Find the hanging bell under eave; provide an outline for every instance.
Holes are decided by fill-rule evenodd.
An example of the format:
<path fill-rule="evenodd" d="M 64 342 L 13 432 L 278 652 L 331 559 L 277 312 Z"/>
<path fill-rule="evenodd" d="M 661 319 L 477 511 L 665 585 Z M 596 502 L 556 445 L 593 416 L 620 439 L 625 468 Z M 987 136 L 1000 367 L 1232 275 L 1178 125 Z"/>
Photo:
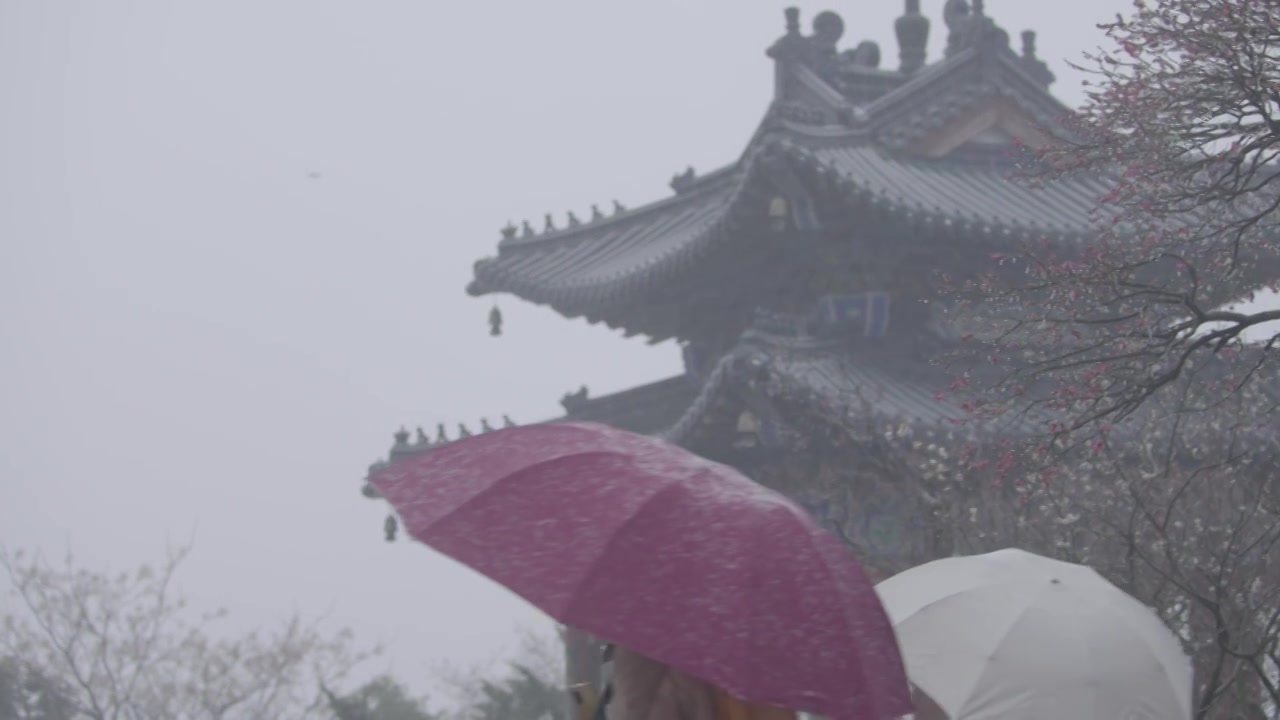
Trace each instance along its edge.
<path fill-rule="evenodd" d="M 768 213 L 772 229 L 776 232 L 781 232 L 787 229 L 790 212 L 789 204 L 786 198 L 779 196 L 775 196 L 769 203 Z"/>
<path fill-rule="evenodd" d="M 501 336 L 502 332 L 503 317 L 499 307 L 495 304 L 489 313 L 490 335 L 493 337 Z"/>
<path fill-rule="evenodd" d="M 744 448 L 756 447 L 759 443 L 759 432 L 760 426 L 758 418 L 749 410 L 743 410 L 738 417 L 736 425 L 736 438 L 734 443 L 735 447 Z"/>

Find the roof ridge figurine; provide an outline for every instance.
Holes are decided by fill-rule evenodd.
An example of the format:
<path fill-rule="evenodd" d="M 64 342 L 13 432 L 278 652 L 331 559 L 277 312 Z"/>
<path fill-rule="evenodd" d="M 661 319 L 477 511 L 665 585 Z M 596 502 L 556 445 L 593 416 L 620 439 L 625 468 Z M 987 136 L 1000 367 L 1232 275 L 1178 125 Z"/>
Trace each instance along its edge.
<path fill-rule="evenodd" d="M 1009 48 L 1009 34 L 998 26 L 993 19 L 986 15 L 984 0 L 972 0 L 972 6 L 968 0 L 948 0 L 944 6 L 944 20 L 949 30 L 945 54 L 949 57 L 961 51 L 972 47 L 982 50 L 996 50 Z"/>
<path fill-rule="evenodd" d="M 931 25 L 930 20 L 920 12 L 920 0 L 905 0 L 904 14 L 895 21 L 895 33 L 899 44 L 900 72 L 911 75 L 924 67 L 927 59 L 927 48 Z"/>
<path fill-rule="evenodd" d="M 1022 32 L 1021 59 L 1029 74 L 1044 87 L 1049 87 L 1057 79 L 1046 63 L 1037 56 L 1036 49 L 1036 40 L 1037 34 L 1034 30 L 1028 29 Z"/>
<path fill-rule="evenodd" d="M 688 166 L 684 171 L 673 176 L 669 184 L 672 190 L 678 195 L 683 193 L 695 184 L 697 178 L 696 172 L 692 166 Z"/>

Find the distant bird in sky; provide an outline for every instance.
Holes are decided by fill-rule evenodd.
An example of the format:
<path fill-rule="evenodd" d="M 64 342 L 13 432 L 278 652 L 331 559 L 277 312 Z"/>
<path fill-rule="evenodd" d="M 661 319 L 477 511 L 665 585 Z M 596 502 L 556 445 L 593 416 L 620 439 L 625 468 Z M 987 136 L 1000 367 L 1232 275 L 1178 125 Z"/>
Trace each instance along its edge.
<path fill-rule="evenodd" d="M 308 173 L 308 177 L 313 180 L 321 178 L 321 172 L 317 171 L 311 171 Z"/>

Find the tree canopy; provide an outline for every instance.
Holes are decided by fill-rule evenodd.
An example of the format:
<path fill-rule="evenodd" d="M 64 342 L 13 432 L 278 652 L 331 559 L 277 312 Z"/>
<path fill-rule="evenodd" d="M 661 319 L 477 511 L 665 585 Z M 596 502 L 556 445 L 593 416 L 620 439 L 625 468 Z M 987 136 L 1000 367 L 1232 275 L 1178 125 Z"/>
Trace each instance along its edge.
<path fill-rule="evenodd" d="M 977 424 L 1016 417 L 1041 431 L 966 451 L 953 464 L 959 486 L 979 476 L 991 481 L 961 505 L 972 519 L 955 525 L 986 543 L 1016 543 L 1090 565 L 1157 610 L 1183 639 L 1196 662 L 1198 718 L 1261 716 L 1280 701 L 1280 479 L 1279 309 L 1246 304 L 1280 282 L 1280 3 L 1239 0 L 1137 0 L 1132 11 L 1100 26 L 1106 43 L 1078 64 L 1088 75 L 1086 104 L 1052 132 L 1055 142 L 1022 151 L 1021 181 L 1036 184 L 1082 173 L 1107 179 L 1110 190 L 1097 199 L 1095 233 L 1085 238 L 1043 239 L 998 256 L 978 278 L 951 279 L 948 306 L 965 337 L 956 356 L 954 391 Z"/>
<path fill-rule="evenodd" d="M 350 632 L 324 633 L 318 624 L 291 617 L 269 633 L 253 632 L 238 636 L 217 630 L 221 612 L 193 618 L 171 583 L 188 550 L 171 553 L 159 568 L 145 566 L 114 576 L 78 567 L 69 556 L 60 567 L 21 553 L 0 552 L 0 563 L 13 586 L 13 603 L 6 603 L 0 644 L 0 707 L 25 720 L 67 718 L 94 720 L 252 720 L 265 717 L 300 720 L 324 717 L 325 706 L 319 683 L 337 683 L 368 654 L 355 649 Z"/>

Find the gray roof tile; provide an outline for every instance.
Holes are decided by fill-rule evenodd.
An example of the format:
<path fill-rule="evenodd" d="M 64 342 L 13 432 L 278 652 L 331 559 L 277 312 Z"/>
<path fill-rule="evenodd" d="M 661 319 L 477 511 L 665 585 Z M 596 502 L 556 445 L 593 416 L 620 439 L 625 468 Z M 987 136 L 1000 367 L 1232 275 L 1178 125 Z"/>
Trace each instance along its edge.
<path fill-rule="evenodd" d="M 961 219 L 1001 228 L 1019 231 L 1039 230 L 1049 234 L 1087 234 L 1094 221 L 1094 211 L 1109 186 L 1101 179 L 1090 177 L 1066 179 L 1037 187 L 1015 176 L 1015 169 L 1009 165 L 904 158 L 870 145 L 829 145 L 801 151 L 821 166 L 827 167 L 852 184 L 864 195 L 903 209 L 910 209 L 939 218 Z"/>
<path fill-rule="evenodd" d="M 498 256 L 477 263 L 473 293 L 510 292 L 530 301 L 549 304 L 564 312 L 588 313 L 591 309 L 627 301 L 694 267 L 695 258 L 729 236 L 737 203 L 755 202 L 746 189 L 753 184 L 768 187 L 771 170 L 749 161 L 740 172 L 723 173 L 699 188 L 612 219 L 572 229 L 504 243 Z M 1107 189 L 1105 182 L 1095 178 L 1068 179 L 1037 187 L 1014 177 L 1011 164 L 919 159 L 883 150 L 857 134 L 800 136 L 793 132 L 761 144 L 758 154 L 776 151 L 788 161 L 836 176 L 849 189 L 849 202 L 872 202 L 900 215 L 954 224 L 960 236 L 981 230 L 1016 235 L 1079 236 L 1089 232 L 1095 206 Z"/>
<path fill-rule="evenodd" d="M 969 417 L 947 391 L 950 381 L 945 372 L 930 362 L 942 351 L 941 347 L 928 348 L 907 337 L 879 343 L 858 343 L 775 336 L 753 331 L 711 373 L 701 393 L 682 418 L 665 433 L 666 438 L 683 443 L 691 440 L 716 402 L 717 397 L 740 388 L 745 381 L 757 391 L 786 406 L 804 406 L 825 416 L 831 421 L 869 417 L 887 423 L 905 423 L 919 431 L 966 436 L 985 434 L 1029 434 L 1046 428 L 1023 416 L 982 424 Z"/>
<path fill-rule="evenodd" d="M 567 420 L 599 422 L 640 434 L 656 434 L 672 426 L 690 406 L 699 394 L 699 389 L 689 377 L 680 375 L 616 393 L 586 400 L 569 410 L 562 419 Z"/>

